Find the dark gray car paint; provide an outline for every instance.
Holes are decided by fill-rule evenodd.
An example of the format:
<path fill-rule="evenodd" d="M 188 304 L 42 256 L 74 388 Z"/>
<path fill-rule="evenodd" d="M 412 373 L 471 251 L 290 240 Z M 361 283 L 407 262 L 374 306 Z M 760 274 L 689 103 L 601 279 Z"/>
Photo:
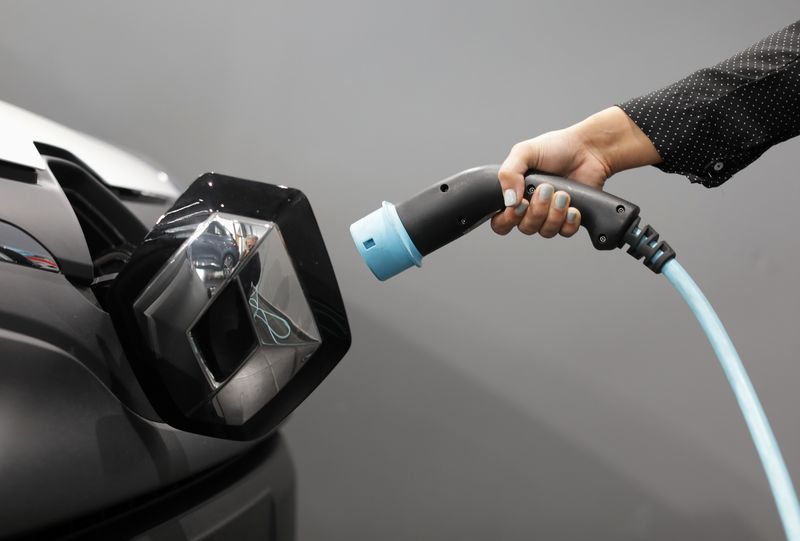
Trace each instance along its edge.
<path fill-rule="evenodd" d="M 293 473 L 294 469 L 287 446 L 278 434 L 270 439 L 268 446 L 262 445 L 252 452 L 261 454 L 259 464 L 229 486 L 216 492 L 212 497 L 188 511 L 148 530 L 140 536 L 134 537 L 134 541 L 159 541 L 163 540 L 188 541 L 225 541 L 229 540 L 244 541 L 272 541 L 293 539 L 295 532 L 295 486 Z"/>
<path fill-rule="evenodd" d="M 93 278 L 93 269 L 90 254 L 80 225 L 68 200 L 49 170 L 39 170 L 37 183 L 33 184 L 0 178 L 0 216 L 5 221 L 13 224 L 27 233 L 44 246 L 56 259 L 63 273 L 71 279 L 88 285 Z"/>
<path fill-rule="evenodd" d="M 3 353 L 3 376 L 0 380 L 0 438 L 3 456 L 0 462 L 0 499 L 3 503 L 3 535 L 13 535 L 102 509 L 182 480 L 248 449 L 252 444 L 205 437 L 176 430 L 164 424 L 146 420 L 122 405 L 107 387 L 72 354 L 42 340 L 7 330 L 0 330 L 0 349 Z"/>
<path fill-rule="evenodd" d="M 46 179 L 37 186 L 0 179 L 0 217 L 21 227 L 46 246 L 61 263 L 64 274 L 0 262 L 0 455 L 0 499 L 3 503 L 1 537 L 21 535 L 111 507 L 192 477 L 249 449 L 258 442 L 236 442 L 181 432 L 159 421 L 132 372 L 108 314 L 100 306 L 90 288 L 80 284 L 91 279 L 92 268 L 83 234 L 71 208 L 56 182 Z M 294 486 L 294 473 L 287 455 L 268 467 L 272 473 L 265 490 Z M 227 522 L 238 523 L 237 515 L 224 516 L 222 509 L 231 509 L 229 505 L 211 514 L 195 511 L 193 520 L 208 532 Z M 279 514 L 293 516 L 293 502 L 273 511 L 280 526 Z M 279 538 L 293 538 L 293 523 Z M 240 489 L 232 487 L 226 491 L 233 494 Z M 263 503 L 253 503 L 261 510 Z"/>
<path fill-rule="evenodd" d="M 41 340 L 70 353 L 125 404 L 138 414 L 152 420 L 160 420 L 146 398 L 126 359 L 108 314 L 97 305 L 91 290 L 76 287 L 66 279 L 64 275 L 10 264 L 0 264 L 0 329 L 5 329 Z"/>

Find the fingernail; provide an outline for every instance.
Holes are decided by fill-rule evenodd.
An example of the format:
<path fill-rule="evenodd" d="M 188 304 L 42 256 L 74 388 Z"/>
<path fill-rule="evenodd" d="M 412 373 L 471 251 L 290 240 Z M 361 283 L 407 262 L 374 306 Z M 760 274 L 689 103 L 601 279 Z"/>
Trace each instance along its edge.
<path fill-rule="evenodd" d="M 516 191 L 510 188 L 505 190 L 504 190 L 503 194 L 504 198 L 504 203 L 506 207 L 512 206 L 516 204 L 517 200 Z"/>
<path fill-rule="evenodd" d="M 568 198 L 566 193 L 561 192 L 556 195 L 555 202 L 555 207 L 558 209 L 562 209 L 566 207 L 567 201 Z"/>
<path fill-rule="evenodd" d="M 576 209 L 572 208 L 568 210 L 567 217 L 567 222 L 571 224 L 574 223 L 577 218 L 578 213 Z"/>
<path fill-rule="evenodd" d="M 538 199 L 542 201 L 548 201 L 551 197 L 553 193 L 554 189 L 552 185 L 548 184 L 542 184 L 540 188 Z"/>
<path fill-rule="evenodd" d="M 526 211 L 529 205 L 528 201 L 523 199 L 521 203 L 514 209 L 514 212 L 516 216 L 522 216 Z"/>

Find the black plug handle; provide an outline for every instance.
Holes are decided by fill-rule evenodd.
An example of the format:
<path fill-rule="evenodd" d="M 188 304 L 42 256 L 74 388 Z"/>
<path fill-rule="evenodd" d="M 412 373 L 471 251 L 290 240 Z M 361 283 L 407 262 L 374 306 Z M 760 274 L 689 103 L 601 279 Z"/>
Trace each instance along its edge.
<path fill-rule="evenodd" d="M 470 169 L 438 182 L 396 206 L 398 217 L 414 245 L 421 255 L 425 256 L 468 232 L 505 208 L 501 186 L 498 177 L 499 166 L 493 165 Z M 600 250 L 610 250 L 623 245 L 625 235 L 639 213 L 639 207 L 629 202 L 603 191 L 565 178 L 529 171 L 525 180 L 525 198 L 530 199 L 536 186 L 543 182 L 550 183 L 557 190 L 567 191 L 571 197 L 571 205 L 581 211 L 581 223 L 588 231 L 593 245 Z"/>
<path fill-rule="evenodd" d="M 581 213 L 581 225 L 587 229 L 594 247 L 599 250 L 609 250 L 621 247 L 624 243 L 625 235 L 638 215 L 640 210 L 638 206 L 606 192 L 572 180 L 533 171 L 526 173 L 524 197 L 529 200 L 532 196 L 536 187 L 543 183 L 551 184 L 556 191 L 567 191 L 570 195 L 570 206 L 577 208 Z"/>

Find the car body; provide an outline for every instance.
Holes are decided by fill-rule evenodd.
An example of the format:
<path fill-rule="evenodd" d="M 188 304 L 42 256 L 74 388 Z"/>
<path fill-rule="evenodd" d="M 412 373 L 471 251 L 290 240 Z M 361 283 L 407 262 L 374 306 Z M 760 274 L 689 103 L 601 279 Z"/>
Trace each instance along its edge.
<path fill-rule="evenodd" d="M 133 356 L 103 300 L 152 226 L 181 193 L 166 173 L 135 155 L 9 104 L 0 103 L 0 403 L 0 538 L 197 539 L 293 539 L 295 516 L 293 464 L 278 430 L 237 438 L 218 437 L 169 425 L 157 410 L 132 363 Z M 215 223 L 194 245 L 199 267 L 219 272 L 239 262 L 237 240 Z M 303 393 L 308 393 L 327 372 L 326 368 Z M 276 418 L 281 421 L 291 408 L 285 407 Z"/>

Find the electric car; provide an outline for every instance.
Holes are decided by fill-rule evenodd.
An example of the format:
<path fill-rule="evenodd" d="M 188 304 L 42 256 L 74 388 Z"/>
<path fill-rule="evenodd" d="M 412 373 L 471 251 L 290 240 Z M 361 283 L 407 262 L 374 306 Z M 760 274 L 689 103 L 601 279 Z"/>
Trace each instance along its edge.
<path fill-rule="evenodd" d="M 298 189 L 207 173 L 182 193 L 166 173 L 130 153 L 19 108 L 0 102 L 0 459 L 0 539 L 294 539 L 296 474 L 278 427 L 343 357 L 350 343 L 347 318 L 330 261 L 308 200 Z"/>

